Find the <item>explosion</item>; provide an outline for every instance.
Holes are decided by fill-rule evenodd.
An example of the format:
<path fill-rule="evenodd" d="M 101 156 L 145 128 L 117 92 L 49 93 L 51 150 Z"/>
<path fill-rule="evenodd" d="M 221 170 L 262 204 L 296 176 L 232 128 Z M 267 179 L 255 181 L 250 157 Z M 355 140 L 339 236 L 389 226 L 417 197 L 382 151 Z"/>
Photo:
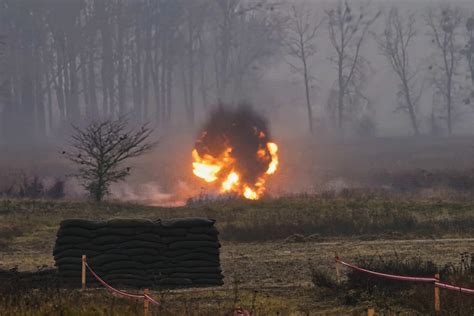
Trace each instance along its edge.
<path fill-rule="evenodd" d="M 276 173 L 278 166 L 278 147 L 276 143 L 271 142 L 266 122 L 249 107 L 243 106 L 234 110 L 220 108 L 213 112 L 209 120 L 205 125 L 198 139 L 192 152 L 193 162 L 193 173 L 206 182 L 218 186 L 220 193 L 234 193 L 252 200 L 257 200 L 263 195 L 267 176 Z"/>

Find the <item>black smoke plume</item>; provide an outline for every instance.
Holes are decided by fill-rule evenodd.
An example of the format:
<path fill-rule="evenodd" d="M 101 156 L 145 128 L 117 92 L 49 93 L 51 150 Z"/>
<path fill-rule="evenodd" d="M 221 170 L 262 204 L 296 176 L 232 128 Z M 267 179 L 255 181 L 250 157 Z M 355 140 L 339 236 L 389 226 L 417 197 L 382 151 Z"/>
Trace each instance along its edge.
<path fill-rule="evenodd" d="M 252 109 L 250 105 L 241 105 L 236 108 L 232 108 L 220 106 L 211 113 L 209 118 L 202 128 L 200 135 L 195 144 L 195 148 L 201 156 L 209 154 L 216 158 L 225 151 L 228 147 L 232 147 L 232 156 L 236 161 L 236 167 L 241 173 L 242 180 L 249 183 L 255 183 L 258 177 L 265 173 L 271 160 L 266 144 L 271 140 L 266 120 Z M 260 148 L 264 150 L 266 159 L 258 159 L 257 152 Z"/>

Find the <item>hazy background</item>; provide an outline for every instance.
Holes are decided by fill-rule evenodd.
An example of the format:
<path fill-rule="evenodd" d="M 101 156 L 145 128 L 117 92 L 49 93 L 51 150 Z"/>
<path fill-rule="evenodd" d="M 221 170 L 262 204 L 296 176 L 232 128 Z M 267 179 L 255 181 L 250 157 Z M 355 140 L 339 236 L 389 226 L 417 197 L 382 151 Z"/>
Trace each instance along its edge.
<path fill-rule="evenodd" d="M 468 25 L 474 15 L 473 1 L 336 1 L 152 0 L 0 0 L 1 82 L 0 121 L 0 171 L 2 192 L 35 174 L 47 185 L 57 179 L 65 179 L 68 197 L 81 197 L 84 193 L 77 182 L 67 177 L 72 169 L 61 155 L 71 131 L 71 124 L 82 126 L 93 120 L 126 116 L 135 124 L 151 122 L 161 143 L 152 153 L 132 163 L 133 171 L 130 181 L 112 187 L 112 197 L 127 200 L 144 200 L 156 203 L 174 203 L 206 191 L 191 172 L 191 152 L 195 136 L 210 110 L 220 102 L 232 107 L 245 99 L 269 121 L 273 137 L 281 148 L 281 170 L 269 180 L 269 193 L 274 195 L 367 186 L 395 188 L 401 190 L 439 185 L 452 187 L 453 182 L 440 175 L 449 172 L 449 179 L 472 170 L 474 119 L 474 84 L 469 61 L 474 65 L 474 28 Z M 383 41 L 388 18 L 393 7 L 399 8 L 399 16 L 404 19 L 413 13 L 415 34 L 407 46 L 411 93 L 421 96 L 414 108 L 420 135 L 415 135 L 405 104 L 399 93 L 399 79 L 376 41 Z M 339 86 L 336 53 L 329 31 L 331 11 L 336 15 L 339 7 L 347 25 L 347 33 L 355 33 L 345 52 L 344 70 L 350 69 L 352 61 L 357 60 L 357 73 L 348 81 L 353 90 L 344 93 L 343 120 L 337 120 Z M 433 30 L 427 23 L 430 13 L 447 45 L 453 57 L 451 134 L 447 126 L 446 81 L 443 54 L 434 41 Z M 301 58 L 294 55 L 294 39 L 298 39 L 298 21 L 308 31 L 303 35 L 308 37 L 318 25 L 315 35 L 307 39 L 305 49 L 312 52 L 305 58 L 309 92 L 306 99 L 304 71 Z M 409 184 L 397 182 L 398 175 L 410 175 Z M 309 128 L 308 107 L 312 110 L 312 133 Z M 355 51 L 360 39 L 360 52 Z"/>

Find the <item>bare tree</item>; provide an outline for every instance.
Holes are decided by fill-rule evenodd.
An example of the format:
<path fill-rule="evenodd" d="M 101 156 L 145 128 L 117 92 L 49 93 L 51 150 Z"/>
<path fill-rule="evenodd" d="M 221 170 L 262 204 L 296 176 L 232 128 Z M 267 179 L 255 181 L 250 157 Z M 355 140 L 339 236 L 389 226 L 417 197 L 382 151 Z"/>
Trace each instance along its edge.
<path fill-rule="evenodd" d="M 73 125 L 74 131 L 71 143 L 72 148 L 70 152 L 63 152 L 69 160 L 78 165 L 78 170 L 75 176 L 82 180 L 84 186 L 93 198 L 99 203 L 108 192 L 110 184 L 123 180 L 130 174 L 130 167 L 121 167 L 122 163 L 130 158 L 136 157 L 142 155 L 151 149 L 156 144 L 147 140 L 154 131 L 145 124 L 137 129 L 129 129 L 127 120 L 121 118 L 117 120 L 107 120 L 100 122 L 93 123 L 83 129 Z"/>
<path fill-rule="evenodd" d="M 425 17 L 427 25 L 430 29 L 432 42 L 436 48 L 435 61 L 431 67 L 433 71 L 433 82 L 437 95 L 441 97 L 443 101 L 444 110 L 445 114 L 444 118 L 447 125 L 448 133 L 452 135 L 453 125 L 453 117 L 454 107 L 456 106 L 454 90 L 456 85 L 455 79 L 457 68 L 462 57 L 458 41 L 458 30 L 462 21 L 462 14 L 459 8 L 452 8 L 449 5 L 438 9 L 430 9 Z"/>
<path fill-rule="evenodd" d="M 253 70 L 257 69 L 262 60 L 274 55 L 277 50 L 272 46 L 276 41 L 275 34 L 280 29 L 280 24 L 276 15 L 269 17 L 275 5 L 266 0 L 253 1 L 235 0 L 214 0 L 213 21 L 212 39 L 213 52 L 212 61 L 214 70 L 216 97 L 218 102 L 223 101 L 231 101 L 232 97 L 243 92 L 243 81 L 249 77 Z M 232 94 L 232 89 L 236 92 Z"/>
<path fill-rule="evenodd" d="M 322 20 L 319 20 L 312 11 L 304 6 L 298 6 L 293 5 L 288 25 L 288 35 L 286 41 L 286 46 L 291 57 L 297 60 L 300 65 L 296 66 L 289 62 L 289 64 L 294 71 L 302 74 L 304 82 L 306 103 L 308 113 L 309 129 L 312 134 L 314 130 L 313 125 L 313 118 L 310 91 L 310 83 L 312 79 L 309 68 L 310 59 L 316 54 L 317 50 L 315 43 L 317 32 L 321 24 Z"/>
<path fill-rule="evenodd" d="M 4 98 L 0 112 L 0 129 L 6 141 L 45 141 L 71 123 L 81 124 L 92 118 L 116 118 L 128 112 L 140 121 L 153 120 L 159 128 L 165 128 L 179 113 L 176 100 L 182 100 L 190 124 L 199 114 L 195 98 L 202 97 L 202 108 L 206 107 L 214 94 L 223 99 L 249 96 L 259 77 L 268 68 L 268 61 L 279 52 L 282 34 L 278 17 L 282 14 L 274 1 L 220 0 L 197 0 L 193 1 L 171 0 L 71 0 L 64 2 L 55 0 L 25 1 L 0 0 L 0 30 L 5 39 L 16 39 L 4 46 L 2 77 Z M 177 89 L 177 84 L 182 84 L 184 89 Z"/>
<path fill-rule="evenodd" d="M 380 52 L 386 57 L 389 62 L 392 69 L 397 76 L 400 82 L 398 90 L 399 101 L 399 105 L 397 109 L 408 113 L 415 136 L 419 134 L 419 128 L 417 118 L 417 109 L 423 88 L 418 88 L 416 80 L 417 72 L 411 63 L 409 48 L 416 38 L 417 34 L 416 25 L 416 18 L 413 13 L 409 13 L 406 19 L 400 16 L 399 9 L 394 7 L 390 10 L 383 35 L 377 37 L 377 41 Z"/>
<path fill-rule="evenodd" d="M 462 50 L 462 53 L 465 58 L 467 63 L 470 83 L 471 87 L 470 88 L 470 94 L 465 100 L 465 104 L 471 104 L 474 98 L 474 14 L 467 19 L 466 23 L 465 42 L 465 46 Z"/>
<path fill-rule="evenodd" d="M 361 55 L 361 51 L 362 45 L 369 31 L 369 27 L 374 23 L 380 14 L 380 12 L 372 16 L 368 12 L 369 2 L 359 8 L 359 12 L 355 12 L 348 2 L 340 0 L 337 4 L 335 9 L 331 9 L 326 11 L 328 18 L 328 23 L 330 42 L 335 51 L 335 55 L 329 60 L 336 65 L 337 73 L 337 95 L 338 99 L 337 106 L 337 124 L 339 129 L 343 129 L 345 106 L 345 98 L 350 91 L 350 86 L 359 80 L 358 78 L 364 75 L 363 70 L 364 59 Z"/>
<path fill-rule="evenodd" d="M 182 51 L 181 65 L 181 78 L 183 90 L 184 102 L 187 118 L 190 125 L 193 125 L 195 120 L 195 95 L 196 77 L 199 53 L 203 50 L 202 41 L 203 32 L 206 22 L 206 17 L 205 13 L 209 10 L 209 3 L 204 1 L 194 1 L 192 5 L 186 6 L 184 9 L 184 26 L 181 31 L 181 37 L 183 46 L 180 50 Z"/>

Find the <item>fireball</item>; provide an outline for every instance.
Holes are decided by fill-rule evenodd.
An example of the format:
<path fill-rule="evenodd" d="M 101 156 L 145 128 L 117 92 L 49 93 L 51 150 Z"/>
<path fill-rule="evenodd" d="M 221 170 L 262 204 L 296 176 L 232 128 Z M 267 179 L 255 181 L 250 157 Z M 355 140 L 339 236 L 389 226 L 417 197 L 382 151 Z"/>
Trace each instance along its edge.
<path fill-rule="evenodd" d="M 277 171 L 279 162 L 278 155 L 278 145 L 270 140 L 265 121 L 249 108 L 242 107 L 236 110 L 225 110 L 221 108 L 213 113 L 209 121 L 205 126 L 192 151 L 193 161 L 192 165 L 194 175 L 201 179 L 206 183 L 216 188 L 222 193 L 233 193 L 251 200 L 257 200 L 264 194 L 267 177 Z"/>

